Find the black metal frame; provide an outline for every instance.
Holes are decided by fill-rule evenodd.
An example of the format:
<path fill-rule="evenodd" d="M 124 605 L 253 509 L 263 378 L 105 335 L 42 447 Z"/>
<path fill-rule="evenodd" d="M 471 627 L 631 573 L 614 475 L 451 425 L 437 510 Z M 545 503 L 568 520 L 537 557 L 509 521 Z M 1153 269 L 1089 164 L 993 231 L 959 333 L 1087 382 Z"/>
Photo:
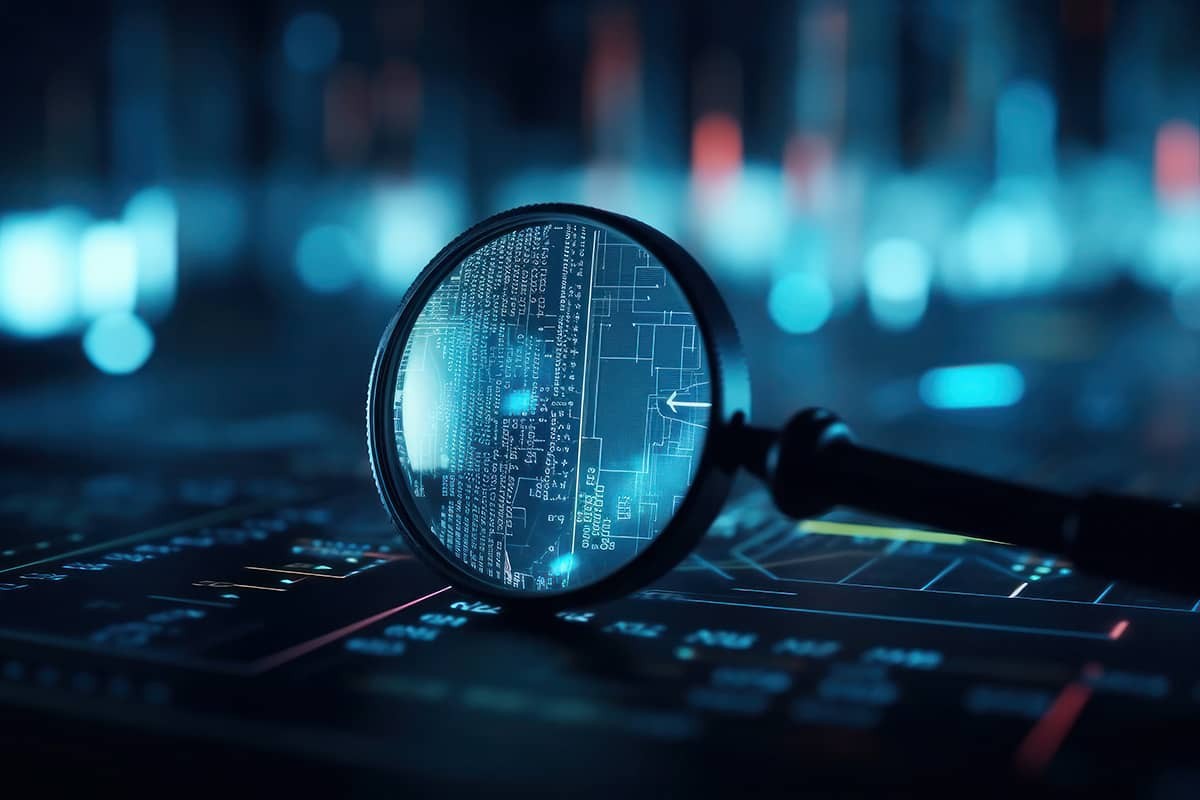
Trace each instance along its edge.
<path fill-rule="evenodd" d="M 750 391 L 748 371 L 733 320 L 717 290 L 700 265 L 677 243 L 653 228 L 628 217 L 580 205 L 552 203 L 521 207 L 495 215 L 470 228 L 438 253 L 412 284 L 382 336 L 371 372 L 367 403 L 367 444 L 373 476 L 384 507 L 415 553 L 459 588 L 502 602 L 511 610 L 551 610 L 588 605 L 627 594 L 664 575 L 695 547 L 727 498 L 739 461 L 738 434 L 749 419 Z M 491 240 L 517 229 L 552 221 L 570 221 L 609 227 L 641 245 L 673 274 L 696 315 L 711 367 L 712 401 L 710 425 L 694 481 L 672 519 L 640 555 L 610 575 L 588 586 L 556 592 L 531 593 L 494 586 L 461 568 L 421 520 L 400 466 L 394 443 L 393 396 L 398 365 L 414 321 L 437 285 L 466 256 Z"/>

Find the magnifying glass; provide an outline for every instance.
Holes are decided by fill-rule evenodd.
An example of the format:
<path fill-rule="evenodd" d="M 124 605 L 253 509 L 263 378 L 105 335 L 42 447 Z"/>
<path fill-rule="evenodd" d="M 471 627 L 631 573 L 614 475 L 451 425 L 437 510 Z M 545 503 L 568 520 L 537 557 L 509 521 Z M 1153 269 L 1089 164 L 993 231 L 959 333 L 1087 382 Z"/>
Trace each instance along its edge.
<path fill-rule="evenodd" d="M 515 209 L 484 220 L 445 247 L 417 278 L 383 335 L 373 366 L 368 397 L 368 448 L 382 503 L 417 555 L 462 589 L 515 606 L 554 608 L 595 603 L 630 593 L 667 572 L 692 550 L 722 507 L 737 469 L 746 469 L 765 481 L 780 511 L 799 519 L 844 506 L 1065 555 L 1082 568 L 1175 591 L 1199 592 L 1200 512 L 1167 503 L 1099 493 L 1073 497 L 910 460 L 860 446 L 840 418 L 823 409 L 802 410 L 780 431 L 751 426 L 749 376 L 732 318 L 707 274 L 682 247 L 655 229 L 624 216 L 578 205 L 550 204 Z"/>

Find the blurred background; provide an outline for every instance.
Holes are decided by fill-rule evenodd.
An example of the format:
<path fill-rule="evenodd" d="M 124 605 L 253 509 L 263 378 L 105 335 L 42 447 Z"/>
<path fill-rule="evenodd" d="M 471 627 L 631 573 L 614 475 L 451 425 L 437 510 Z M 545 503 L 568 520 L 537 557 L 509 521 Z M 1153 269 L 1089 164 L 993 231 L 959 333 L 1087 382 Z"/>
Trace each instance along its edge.
<path fill-rule="evenodd" d="M 1124 481 L 1132 470 L 1131 436 L 1173 491 L 1189 492 L 1196 390 L 1200 389 L 1200 4 L 1162 0 L 663 2 L 151 2 L 3 4 L 4 123 L 0 138 L 0 436 L 39 451 L 93 448 L 220 454 L 308 442 L 319 452 L 341 441 L 361 459 L 361 407 L 376 338 L 414 276 L 440 247 L 475 220 L 508 207 L 541 201 L 577 201 L 631 214 L 678 238 L 710 271 L 728 298 L 749 350 L 759 421 L 777 422 L 803 403 L 829 403 L 884 443 L 987 469 L 1066 483 Z"/>

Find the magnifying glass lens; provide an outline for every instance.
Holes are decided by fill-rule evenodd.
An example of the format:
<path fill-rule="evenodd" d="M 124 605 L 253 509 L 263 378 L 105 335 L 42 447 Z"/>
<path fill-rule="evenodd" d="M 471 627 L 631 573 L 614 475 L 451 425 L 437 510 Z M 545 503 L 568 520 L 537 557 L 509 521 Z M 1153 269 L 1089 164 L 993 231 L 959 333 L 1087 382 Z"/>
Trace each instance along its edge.
<path fill-rule="evenodd" d="M 670 520 L 693 482 L 711 417 L 710 364 L 694 312 L 672 273 L 643 247 L 617 231 L 596 223 L 566 219 L 522 226 L 490 240 L 451 266 L 428 296 L 406 337 L 395 380 L 394 441 L 413 516 L 428 529 L 416 532 L 451 565 L 491 587 L 518 593 L 560 593 L 578 590 L 610 576 L 646 551 Z"/>

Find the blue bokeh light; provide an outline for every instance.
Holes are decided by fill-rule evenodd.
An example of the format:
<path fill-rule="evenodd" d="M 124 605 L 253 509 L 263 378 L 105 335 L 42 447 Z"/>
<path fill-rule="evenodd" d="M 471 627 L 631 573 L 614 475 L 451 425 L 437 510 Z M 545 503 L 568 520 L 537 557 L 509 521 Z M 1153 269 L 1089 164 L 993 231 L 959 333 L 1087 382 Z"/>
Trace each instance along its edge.
<path fill-rule="evenodd" d="M 19 336 L 32 337 L 50 336 L 63 332 L 74 322 L 76 311 L 77 228 L 73 217 L 52 213 L 15 215 L 0 221 L 0 326 Z"/>
<path fill-rule="evenodd" d="M 138 290 L 138 254 L 134 234 L 121 223 L 103 222 L 89 226 L 84 232 L 79 245 L 79 303 L 81 312 L 85 318 L 94 318 L 113 311 L 133 311 L 136 305 Z"/>
<path fill-rule="evenodd" d="M 1145 246 L 1145 256 L 1138 277 L 1155 288 L 1170 289 L 1194 279 L 1200 279 L 1200 202 L 1165 210 L 1153 226 Z"/>
<path fill-rule="evenodd" d="M 1181 282 L 1172 292 L 1171 300 L 1173 310 L 1177 318 L 1184 326 L 1196 330 L 1200 330 L 1200 276 Z"/>
<path fill-rule="evenodd" d="M 726 183 L 713 187 L 695 186 L 693 222 L 705 251 L 712 257 L 712 267 L 719 275 L 732 279 L 748 280 L 765 270 L 778 258 L 786 238 L 787 226 L 785 185 L 778 170 L 766 166 L 748 165 Z"/>
<path fill-rule="evenodd" d="M 83 340 L 83 349 L 90 362 L 102 372 L 114 375 L 130 374 L 141 368 L 153 352 L 155 340 L 152 331 L 141 319 L 132 313 L 121 311 L 103 315 L 94 321 L 85 332 Z"/>
<path fill-rule="evenodd" d="M 134 237 L 137 249 L 138 309 L 153 316 L 162 314 L 169 310 L 174 301 L 177 284 L 178 256 L 178 209 L 173 193 L 162 187 L 149 187 L 138 192 L 130 198 L 123 211 L 123 220 Z"/>
<path fill-rule="evenodd" d="M 299 14 L 290 21 L 285 29 L 283 43 L 284 53 L 288 63 L 293 69 L 305 73 L 319 73 L 329 68 L 337 58 L 341 45 L 341 31 L 339 25 L 330 15 L 320 12 L 306 12 Z"/>
<path fill-rule="evenodd" d="M 552 575 L 563 575 L 569 573 L 574 565 L 574 555 L 567 553 L 552 560 L 549 565 L 549 570 Z"/>
<path fill-rule="evenodd" d="M 794 334 L 808 334 L 819 330 L 830 317 L 834 305 L 832 292 L 827 281 L 818 275 L 806 272 L 797 272 L 782 277 L 773 284 L 768 295 L 768 311 L 773 321 L 784 331 Z"/>
<path fill-rule="evenodd" d="M 983 363 L 968 365 L 936 368 L 923 373 L 919 383 L 919 393 L 923 402 L 931 408 L 942 410 L 990 408 L 1013 406 L 1021 401 L 1025 391 L 1025 380 L 1019 369 L 1012 365 L 1003 363 Z"/>
<path fill-rule="evenodd" d="M 362 246 L 352 231 L 340 225 L 320 224 L 304 233 L 297 245 L 295 255 L 295 265 L 299 278 L 307 288 L 320 293 L 334 293 L 344 291 L 352 286 L 359 277 L 365 258 Z"/>
<path fill-rule="evenodd" d="M 974 298 L 1000 298 L 1051 290 L 1056 286 L 1070 258 L 1070 242 L 1059 215 L 1047 194 L 1047 187 L 1032 182 L 1010 181 L 999 186 L 981 202 L 968 219 L 952 253 L 949 268 L 941 274 L 947 290 L 960 296 Z"/>
<path fill-rule="evenodd" d="M 869 305 L 873 317 L 880 326 L 893 330 L 904 330 L 912 327 L 920 321 L 927 307 L 932 277 L 932 263 L 928 251 L 912 239 L 894 238 L 882 241 L 873 246 L 867 254 L 864 272 Z"/>
<path fill-rule="evenodd" d="M 1006 87 L 997 100 L 995 118 L 996 174 L 1003 178 L 1017 176 L 1045 176 L 1054 172 L 1057 122 L 1057 104 L 1051 91 L 1040 81 L 1026 80 L 1015 82 Z"/>
<path fill-rule="evenodd" d="M 504 397 L 502 403 L 502 413 L 508 416 L 518 416 L 530 413 L 536 409 L 536 403 L 533 393 L 527 389 L 509 391 Z"/>
<path fill-rule="evenodd" d="M 376 278 L 380 288 L 389 293 L 400 294 L 406 291 L 421 270 L 461 229 L 465 220 L 465 203 L 460 193 L 448 184 L 436 181 L 415 181 L 387 186 L 376 192 L 372 205 L 375 261 L 377 272 Z"/>

